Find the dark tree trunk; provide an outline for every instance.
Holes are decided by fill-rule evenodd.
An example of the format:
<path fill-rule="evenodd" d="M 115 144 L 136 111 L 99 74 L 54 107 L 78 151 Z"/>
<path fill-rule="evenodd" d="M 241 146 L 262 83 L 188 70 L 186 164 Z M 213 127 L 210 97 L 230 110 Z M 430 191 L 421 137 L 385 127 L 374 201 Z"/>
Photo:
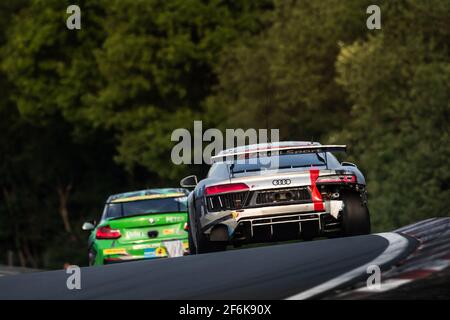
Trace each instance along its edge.
<path fill-rule="evenodd" d="M 68 206 L 68 200 L 70 192 L 72 188 L 71 184 L 68 185 L 64 187 L 60 185 L 57 190 L 59 199 L 59 212 L 63 222 L 65 231 L 69 233 L 72 233 L 71 225 L 70 224 Z"/>

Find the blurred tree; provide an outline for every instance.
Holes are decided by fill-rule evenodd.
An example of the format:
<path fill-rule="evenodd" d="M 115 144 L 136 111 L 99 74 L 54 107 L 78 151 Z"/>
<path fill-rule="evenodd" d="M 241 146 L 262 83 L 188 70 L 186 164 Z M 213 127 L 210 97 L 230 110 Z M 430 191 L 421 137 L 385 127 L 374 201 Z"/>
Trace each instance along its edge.
<path fill-rule="evenodd" d="M 30 0 L 30 4 L 16 16 L 12 20 L 12 24 L 6 31 L 7 41 L 2 50 L 3 54 L 2 68 L 16 89 L 11 95 L 22 116 L 36 123 L 45 125 L 47 120 L 56 115 L 61 115 L 75 125 L 75 134 L 81 138 L 89 135 L 91 128 L 86 122 L 82 112 L 82 99 L 84 95 L 98 87 L 98 70 L 93 52 L 94 49 L 100 47 L 106 35 L 105 30 L 100 26 L 104 12 L 100 1 L 80 0 L 79 4 L 82 8 L 82 30 L 67 30 L 66 21 L 68 15 L 65 10 L 71 1 L 49 0 Z"/>
<path fill-rule="evenodd" d="M 170 134 L 175 128 L 191 126 L 216 77 L 213 68 L 217 62 L 220 51 L 237 38 L 259 32 L 263 25 L 265 12 L 272 7 L 271 1 L 248 0 L 237 2 L 220 1 L 180 0 L 164 1 L 158 0 L 82 1 L 78 4 L 82 9 L 82 30 L 68 31 L 65 27 L 67 1 L 47 0 L 44 7 L 42 1 L 34 0 L 28 8 L 22 12 L 9 32 L 9 40 L 5 48 L 4 70 L 17 88 L 18 94 L 13 98 L 23 116 L 44 123 L 53 115 L 61 113 L 66 120 L 74 124 L 76 137 L 85 137 L 94 129 L 109 130 L 117 140 L 117 160 L 132 172 L 141 166 L 163 178 L 176 180 L 185 168 L 167 166 L 172 145 Z"/>
<path fill-rule="evenodd" d="M 13 196 L 10 190 L 6 187 L 11 179 L 10 172 L 10 167 L 8 161 L 8 153 L 15 153 L 18 137 L 17 132 L 20 132 L 21 126 L 17 124 L 17 118 L 14 107 L 9 94 L 11 86 L 7 79 L 6 75 L 0 69 L 0 173 L 0 238 L 0 247 L 2 252 L 7 254 L 7 249 L 9 249 L 10 258 L 14 258 L 14 252 L 10 249 L 17 249 L 20 245 L 20 240 L 17 235 L 18 225 L 23 219 L 24 214 L 19 211 L 13 213 L 14 209 L 12 207 Z M 4 45 L 6 38 L 5 29 L 6 31 L 14 15 L 27 5 L 29 1 L 4 2 L 0 2 L 0 46 Z M 24 264 L 26 259 L 24 250 L 16 251 L 19 260 Z M 0 257 L 0 259 L 5 259 L 7 257 Z"/>
<path fill-rule="evenodd" d="M 207 104 L 209 112 L 207 116 L 226 127 L 280 128 L 281 139 L 320 139 L 330 132 L 341 127 L 347 116 L 350 106 L 346 101 L 344 92 L 335 82 L 335 59 L 339 52 L 339 43 L 352 41 L 364 36 L 367 31 L 365 24 L 366 15 L 365 11 L 369 1 L 341 1 L 337 0 L 323 1 L 303 1 L 278 1 L 271 20 L 273 26 L 266 32 L 227 50 L 223 56 L 222 62 L 218 70 L 220 82 L 216 89 L 216 94 L 209 98 Z"/>
<path fill-rule="evenodd" d="M 86 98 L 86 113 L 94 125 L 113 129 L 117 132 L 119 153 L 116 159 L 130 170 L 139 165 L 175 182 L 186 169 L 182 166 L 169 166 L 171 150 L 174 144 L 170 140 L 171 132 L 177 128 L 190 128 L 201 112 L 201 105 L 216 80 L 216 76 L 213 70 L 221 50 L 240 37 L 259 32 L 263 25 L 265 11 L 271 8 L 271 1 L 223 1 L 177 0 L 171 1 L 122 0 L 108 2 L 107 17 L 103 27 L 108 31 L 108 35 L 101 49 L 96 51 L 96 58 L 103 83 L 101 89 Z"/>
<path fill-rule="evenodd" d="M 100 46 L 102 28 L 91 28 L 95 32 L 69 31 L 65 25 L 67 3 L 59 1 L 36 1 L 24 1 L 21 6 L 10 6 L 11 11 L 1 10 L 4 26 L 1 30 L 1 70 L 0 77 L 2 94 L 0 98 L 0 148 L 1 160 L 0 165 L 1 187 L 0 204 L 0 247 L 16 252 L 16 261 L 25 266 L 61 267 L 65 260 L 42 260 L 48 251 L 64 250 L 64 246 L 77 248 L 79 256 L 71 256 L 75 263 L 85 262 L 85 240 L 81 239 L 79 229 L 82 220 L 97 218 L 101 212 L 101 205 L 109 193 L 126 189 L 128 185 L 124 174 L 114 163 L 112 157 L 115 145 L 113 137 L 108 131 L 92 129 L 82 118 L 78 110 L 82 94 L 95 86 L 95 61 L 91 50 L 96 46 Z M 83 16 L 85 27 L 94 26 L 100 8 L 86 3 L 91 13 Z M 65 245 L 55 240 L 65 238 Z"/>
<path fill-rule="evenodd" d="M 337 61 L 338 81 L 346 90 L 352 103 L 351 115 L 342 131 L 332 137 L 332 141 L 344 141 L 350 144 L 353 150 L 353 159 L 362 166 L 367 174 L 371 198 L 370 203 L 373 215 L 373 223 L 379 229 L 398 227 L 431 216 L 449 215 L 448 203 L 450 198 L 448 160 L 450 153 L 449 127 L 450 95 L 450 62 L 449 55 L 450 31 L 448 27 L 450 2 L 409 0 L 386 4 L 383 8 L 383 22 L 383 32 L 377 32 L 366 41 L 359 41 L 342 47 Z M 413 24 L 415 32 L 410 32 Z"/>

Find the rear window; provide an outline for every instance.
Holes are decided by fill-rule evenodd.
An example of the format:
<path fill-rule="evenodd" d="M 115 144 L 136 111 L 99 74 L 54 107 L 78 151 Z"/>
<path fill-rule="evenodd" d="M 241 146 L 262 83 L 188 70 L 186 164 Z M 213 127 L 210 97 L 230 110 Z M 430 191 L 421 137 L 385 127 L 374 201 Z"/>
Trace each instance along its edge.
<path fill-rule="evenodd" d="M 325 153 L 305 153 L 301 154 L 287 154 L 276 156 L 272 156 L 271 158 L 265 157 L 246 159 L 238 160 L 234 161 L 231 167 L 233 173 L 255 172 L 269 169 L 273 170 L 282 169 L 301 168 L 325 166 Z M 211 176 L 215 176 L 220 173 L 228 175 L 228 170 L 225 163 L 221 162 L 213 164 L 208 175 Z M 332 153 L 327 153 L 327 162 L 329 167 L 339 166 L 339 163 Z M 271 167 L 268 160 L 275 160 L 278 165 L 275 167 Z"/>
<path fill-rule="evenodd" d="M 106 218 L 115 218 L 131 216 L 155 214 L 162 213 L 183 212 L 187 212 L 187 197 L 178 197 L 177 198 L 173 198 L 153 199 L 119 203 L 111 203 L 107 205 Z"/>

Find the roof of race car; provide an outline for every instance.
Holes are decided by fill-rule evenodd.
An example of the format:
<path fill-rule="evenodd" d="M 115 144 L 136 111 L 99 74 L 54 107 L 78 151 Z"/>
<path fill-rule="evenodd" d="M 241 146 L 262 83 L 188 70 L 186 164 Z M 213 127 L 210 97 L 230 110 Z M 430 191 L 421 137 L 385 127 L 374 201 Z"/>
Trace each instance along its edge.
<path fill-rule="evenodd" d="M 129 192 L 118 194 L 112 195 L 108 198 L 107 203 L 117 203 L 135 201 L 153 199 L 167 198 L 174 197 L 182 197 L 188 195 L 188 190 L 181 188 L 157 188 L 153 189 L 149 189 Z"/>

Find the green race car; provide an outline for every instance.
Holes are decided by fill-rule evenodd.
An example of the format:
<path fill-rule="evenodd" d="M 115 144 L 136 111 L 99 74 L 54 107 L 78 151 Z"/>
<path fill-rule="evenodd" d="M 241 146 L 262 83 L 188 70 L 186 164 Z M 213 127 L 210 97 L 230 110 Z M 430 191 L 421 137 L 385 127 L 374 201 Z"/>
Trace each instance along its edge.
<path fill-rule="evenodd" d="M 107 201 L 99 224 L 88 222 L 84 223 L 82 229 L 91 231 L 88 244 L 89 265 L 99 265 L 134 260 L 181 256 L 189 253 L 188 242 L 187 217 L 187 190 L 178 188 L 167 188 L 163 189 L 151 189 L 114 195 L 110 196 Z"/>

